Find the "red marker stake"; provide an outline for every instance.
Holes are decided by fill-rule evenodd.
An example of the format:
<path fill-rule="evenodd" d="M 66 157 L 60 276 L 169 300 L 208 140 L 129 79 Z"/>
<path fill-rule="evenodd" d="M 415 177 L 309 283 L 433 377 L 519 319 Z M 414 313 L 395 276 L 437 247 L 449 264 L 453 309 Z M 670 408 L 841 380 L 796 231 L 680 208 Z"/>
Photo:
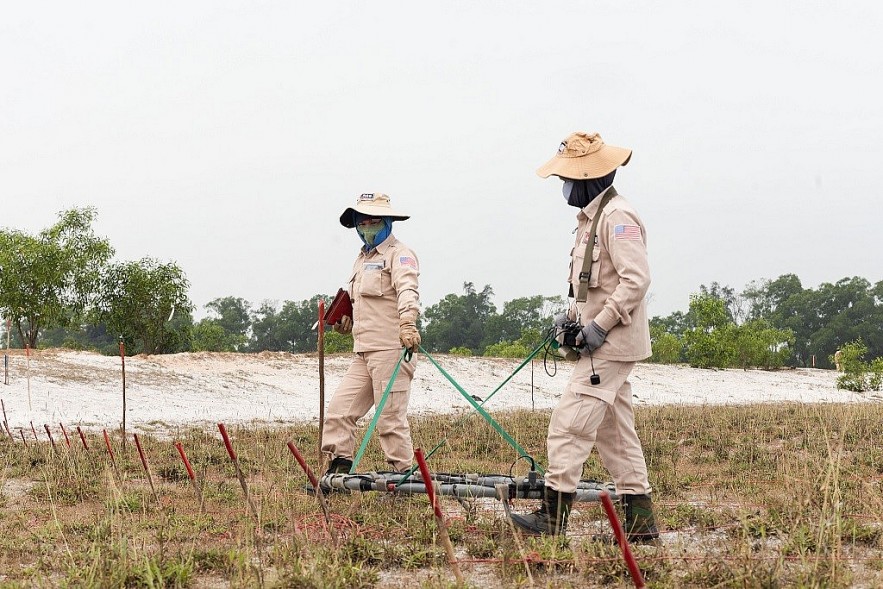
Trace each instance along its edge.
<path fill-rule="evenodd" d="M 257 529 L 255 533 L 255 546 L 258 560 L 260 564 L 257 571 L 259 584 L 262 588 L 264 585 L 264 580 L 262 564 L 262 555 L 260 521 L 256 507 L 249 493 L 245 478 L 240 467 L 235 453 L 225 427 L 223 423 L 217 423 L 228 453 L 235 466 L 236 473 L 243 490 L 248 505 L 254 518 Z"/>
<path fill-rule="evenodd" d="M 620 547 L 636 589 L 644 589 L 645 585 L 639 568 L 632 554 L 623 529 L 620 523 L 611 499 L 607 491 L 601 491 L 599 494 L 602 504 L 607 515 L 618 543 Z"/>
<path fill-rule="evenodd" d="M 180 442 L 175 442 L 175 446 L 187 471 L 189 479 L 196 493 L 200 503 L 200 513 L 202 513 L 204 509 L 204 498 L 200 487 L 196 480 L 195 474 Z"/>
<path fill-rule="evenodd" d="M 71 443 L 67 433 L 64 427 L 63 423 L 59 423 L 60 427 L 65 439 L 66 445 L 70 450 L 71 447 Z"/>
<path fill-rule="evenodd" d="M 316 496 L 323 514 L 327 527 L 335 544 L 338 542 L 337 535 L 331 523 L 329 512 L 323 493 L 319 485 L 318 479 L 308 465 L 296 446 L 290 440 L 287 444 L 289 449 L 307 476 L 315 491 Z"/>
<path fill-rule="evenodd" d="M 259 519 L 256 507 L 249 493 L 246 481 L 239 464 L 238 459 L 234 450 L 226 429 L 224 423 L 218 423 L 218 427 L 221 434 L 229 456 L 235 467 L 236 473 L 242 488 L 247 503 L 255 519 L 256 524 L 259 524 Z"/>
<path fill-rule="evenodd" d="M 433 481 L 424 457 L 423 449 L 417 448 L 414 452 L 428 497 L 432 506 L 441 538 L 446 550 L 449 562 L 459 585 L 462 586 L 464 582 L 449 536 L 446 523 L 436 496 Z"/>
<path fill-rule="evenodd" d="M 158 504 L 160 503 L 159 498 L 154 485 L 146 456 L 144 452 L 138 436 L 137 434 L 133 434 L 133 436 L 140 459 L 148 480 L 149 485 L 153 494 L 155 500 Z"/>
<path fill-rule="evenodd" d="M 31 420 L 30 424 L 35 441 L 39 441 L 36 432 L 33 422 Z"/>
<path fill-rule="evenodd" d="M 52 447 L 54 451 L 57 451 L 57 448 L 53 438 L 49 427 L 48 424 L 44 424 L 44 428 L 51 443 Z"/>
<path fill-rule="evenodd" d="M 105 443 L 113 468 L 118 480 L 121 480 L 120 473 L 116 462 L 115 457 L 107 431 L 104 428 L 103 433 Z"/>
<path fill-rule="evenodd" d="M 23 442 L 25 446 L 28 446 L 28 444 L 24 434 L 24 430 L 21 428 L 19 428 L 20 435 Z"/>
<path fill-rule="evenodd" d="M 77 426 L 77 431 L 81 440 L 83 446 L 86 451 L 90 450 L 89 449 L 86 439 L 84 435 L 84 434 L 79 426 Z"/>

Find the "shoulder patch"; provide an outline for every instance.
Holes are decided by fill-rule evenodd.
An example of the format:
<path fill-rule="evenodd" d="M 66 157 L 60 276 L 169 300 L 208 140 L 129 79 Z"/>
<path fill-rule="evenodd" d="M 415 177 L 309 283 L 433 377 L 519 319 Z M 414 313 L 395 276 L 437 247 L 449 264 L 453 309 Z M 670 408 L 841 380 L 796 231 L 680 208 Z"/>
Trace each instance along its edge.
<path fill-rule="evenodd" d="M 416 259 L 410 256 L 400 256 L 399 261 L 400 265 L 407 266 L 413 268 L 414 270 L 418 270 L 418 265 Z"/>
<path fill-rule="evenodd" d="M 642 234 L 640 226 L 631 224 L 619 224 L 614 227 L 614 239 L 619 240 L 642 240 Z"/>

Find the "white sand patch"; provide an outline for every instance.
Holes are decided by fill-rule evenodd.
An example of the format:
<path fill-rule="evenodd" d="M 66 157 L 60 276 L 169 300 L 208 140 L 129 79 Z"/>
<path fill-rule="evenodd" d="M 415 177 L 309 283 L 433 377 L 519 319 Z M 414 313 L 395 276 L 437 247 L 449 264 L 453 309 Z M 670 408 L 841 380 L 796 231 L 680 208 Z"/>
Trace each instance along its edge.
<path fill-rule="evenodd" d="M 264 422 L 271 424 L 317 420 L 319 412 L 319 379 L 317 354 L 264 353 L 257 354 L 195 353 L 126 357 L 127 427 L 136 430 L 158 430 L 228 423 Z M 19 350 L 9 355 L 9 384 L 0 388 L 10 427 L 30 429 L 31 420 L 39 430 L 44 423 L 56 428 L 60 422 L 70 429 L 77 425 L 92 429 L 119 427 L 122 414 L 122 374 L 120 358 L 66 350 L 49 350 L 32 353 L 29 363 Z M 810 368 L 776 371 L 704 370 L 680 366 L 638 364 L 631 376 L 635 405 L 682 404 L 739 404 L 759 402 L 855 402 L 879 400 L 879 394 L 857 394 L 835 389 L 836 372 Z M 568 380 L 573 365 L 559 362 L 557 377 L 547 376 L 540 359 L 528 365 L 487 403 L 487 410 L 528 409 L 547 410 L 554 407 Z M 439 355 L 436 359 L 468 393 L 485 398 L 519 365 L 521 361 Z M 471 410 L 468 403 L 425 357 L 420 357 L 410 405 L 412 414 Z M 352 358 L 348 354 L 325 357 L 325 398 L 327 404 Z"/>

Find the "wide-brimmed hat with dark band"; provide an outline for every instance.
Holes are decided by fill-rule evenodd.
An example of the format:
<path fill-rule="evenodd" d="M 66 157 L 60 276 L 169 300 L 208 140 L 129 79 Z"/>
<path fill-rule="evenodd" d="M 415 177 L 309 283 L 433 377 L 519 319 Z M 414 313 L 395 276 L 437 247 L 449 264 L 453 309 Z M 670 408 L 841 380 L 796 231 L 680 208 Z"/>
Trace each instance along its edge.
<path fill-rule="evenodd" d="M 605 144 L 599 133 L 588 134 L 581 132 L 574 132 L 561 142 L 557 154 L 537 170 L 537 174 L 544 178 L 554 175 L 564 178 L 577 180 L 599 178 L 605 176 L 619 167 L 628 164 L 633 150 Z"/>
<path fill-rule="evenodd" d="M 346 209 L 340 217 L 340 222 L 344 227 L 351 228 L 355 227 L 353 216 L 353 212 L 357 212 L 372 217 L 389 217 L 395 220 L 406 220 L 410 217 L 397 212 L 392 209 L 389 196 L 381 193 L 363 193 L 358 198 L 355 205 Z"/>

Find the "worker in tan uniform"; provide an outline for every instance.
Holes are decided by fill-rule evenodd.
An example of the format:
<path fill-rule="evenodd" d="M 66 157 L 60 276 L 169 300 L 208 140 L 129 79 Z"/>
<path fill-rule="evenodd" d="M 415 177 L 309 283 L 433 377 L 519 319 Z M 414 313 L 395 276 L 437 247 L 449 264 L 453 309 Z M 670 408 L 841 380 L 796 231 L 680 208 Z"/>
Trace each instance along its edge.
<path fill-rule="evenodd" d="M 546 473 L 544 498 L 539 509 L 530 515 L 512 515 L 513 522 L 529 533 L 563 535 L 583 465 L 595 445 L 605 467 L 610 473 L 625 511 L 624 526 L 630 542 L 654 541 L 658 536 L 650 495 L 651 490 L 641 444 L 635 430 L 631 386 L 628 379 L 635 363 L 652 355 L 645 298 L 650 282 L 644 225 L 634 208 L 612 185 L 617 168 L 629 162 L 631 150 L 605 144 L 599 134 L 573 133 L 561 143 L 557 154 L 536 172 L 542 177 L 557 176 L 562 179 L 565 202 L 579 209 L 569 278 L 571 303 L 568 312 L 556 318 L 560 341 L 569 340 L 579 355 L 570 379 L 551 418 L 547 435 L 548 469 Z"/>
<path fill-rule="evenodd" d="M 348 287 L 353 309 L 352 318 L 345 316 L 334 326 L 335 332 L 353 334 L 355 357 L 330 401 L 324 426 L 322 450 L 332 459 L 327 473 L 348 473 L 352 466 L 358 420 L 379 403 L 402 353 L 402 347 L 416 352 L 421 340 L 416 324 L 420 308 L 418 289 L 419 267 L 417 257 L 411 249 L 392 235 L 392 222 L 406 220 L 410 217 L 393 211 L 388 195 L 377 193 L 361 194 L 355 205 L 346 209 L 340 217 L 340 223 L 346 228 L 355 228 L 363 244 L 354 264 Z M 379 442 L 388 462 L 395 471 L 402 471 L 411 467 L 413 460 L 413 447 L 407 415 L 411 381 L 415 370 L 416 358 L 409 355 L 408 361 L 403 360 L 377 424 Z"/>

